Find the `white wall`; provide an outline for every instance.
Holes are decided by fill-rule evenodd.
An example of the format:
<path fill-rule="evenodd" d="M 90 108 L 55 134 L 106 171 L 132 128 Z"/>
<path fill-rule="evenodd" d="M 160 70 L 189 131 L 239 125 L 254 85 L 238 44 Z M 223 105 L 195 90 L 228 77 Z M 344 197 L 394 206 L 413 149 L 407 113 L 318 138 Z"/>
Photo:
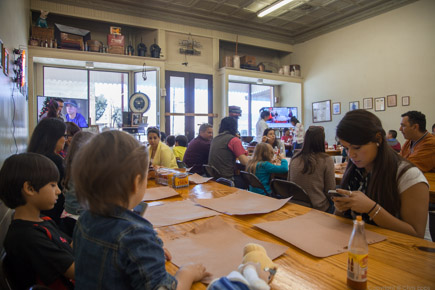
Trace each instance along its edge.
<path fill-rule="evenodd" d="M 332 115 L 332 122 L 315 123 L 325 127 L 328 143 L 335 142 L 335 128 L 339 121 L 349 109 L 349 101 L 359 101 L 361 109 L 363 98 L 374 97 L 385 97 L 392 94 L 398 94 L 398 107 L 386 107 L 386 111 L 379 111 L 369 110 L 380 118 L 385 130 L 394 129 L 398 131 L 398 138 L 403 145 L 403 135 L 399 132 L 400 114 L 410 110 L 417 110 L 422 112 L 426 115 L 428 131 L 435 122 L 435 0 L 421 0 L 414 3 L 316 38 L 301 44 L 295 45 L 295 52 L 291 56 L 291 63 L 296 63 L 301 65 L 302 76 L 305 80 L 304 85 L 304 121 L 305 128 L 312 124 L 312 102 L 330 99 L 333 102 L 341 102 L 341 115 Z M 401 102 L 401 96 L 410 96 L 410 106 L 402 107 Z"/>

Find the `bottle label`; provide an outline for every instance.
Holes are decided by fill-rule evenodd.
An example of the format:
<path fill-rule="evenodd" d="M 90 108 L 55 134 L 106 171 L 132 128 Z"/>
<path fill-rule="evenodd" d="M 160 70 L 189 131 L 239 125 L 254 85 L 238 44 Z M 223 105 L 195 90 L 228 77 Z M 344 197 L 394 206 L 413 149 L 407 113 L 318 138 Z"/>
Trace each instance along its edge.
<path fill-rule="evenodd" d="M 349 252 L 348 255 L 348 266 L 347 277 L 351 280 L 358 282 L 365 282 L 367 279 L 368 258 L 368 254 L 356 254 Z"/>

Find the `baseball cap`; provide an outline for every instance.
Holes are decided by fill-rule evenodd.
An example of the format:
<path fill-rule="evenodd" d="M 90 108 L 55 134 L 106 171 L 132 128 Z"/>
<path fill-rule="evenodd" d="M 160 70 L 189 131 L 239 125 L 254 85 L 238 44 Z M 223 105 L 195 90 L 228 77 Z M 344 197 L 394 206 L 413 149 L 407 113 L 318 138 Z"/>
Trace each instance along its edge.
<path fill-rule="evenodd" d="M 66 105 L 71 105 L 77 108 L 78 106 L 77 102 L 74 100 L 69 100 L 64 103 Z"/>

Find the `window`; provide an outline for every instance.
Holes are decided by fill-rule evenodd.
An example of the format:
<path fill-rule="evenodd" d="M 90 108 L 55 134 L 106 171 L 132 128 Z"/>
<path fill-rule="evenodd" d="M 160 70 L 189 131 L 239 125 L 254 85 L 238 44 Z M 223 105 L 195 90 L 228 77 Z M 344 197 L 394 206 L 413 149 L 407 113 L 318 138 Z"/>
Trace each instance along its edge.
<path fill-rule="evenodd" d="M 238 127 L 241 136 L 255 136 L 255 127 L 260 115 L 259 110 L 263 107 L 269 107 L 273 105 L 272 102 L 274 94 L 273 86 L 251 84 L 241 83 L 229 82 L 228 102 L 229 106 L 239 106 L 242 110 L 242 116 L 239 118 Z"/>
<path fill-rule="evenodd" d="M 158 115 L 157 113 L 159 108 L 158 109 L 157 88 L 157 71 L 147 71 L 146 74 L 147 77 L 145 81 L 142 76 L 142 72 L 135 73 L 135 88 L 134 92 L 141 92 L 147 95 L 150 99 L 150 107 L 148 111 L 143 115 L 148 117 L 147 124 L 148 122 L 148 126 L 156 126 L 159 124 Z"/>

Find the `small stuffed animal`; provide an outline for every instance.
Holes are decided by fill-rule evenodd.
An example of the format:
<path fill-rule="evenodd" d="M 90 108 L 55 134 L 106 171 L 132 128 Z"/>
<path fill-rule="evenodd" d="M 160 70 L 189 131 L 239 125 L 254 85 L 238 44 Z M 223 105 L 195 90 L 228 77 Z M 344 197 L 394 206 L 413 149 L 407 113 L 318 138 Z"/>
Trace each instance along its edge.
<path fill-rule="evenodd" d="M 46 19 L 49 13 L 48 11 L 41 10 L 41 13 L 37 20 L 36 26 L 39 27 L 43 28 L 47 28 L 48 27 Z"/>
<path fill-rule="evenodd" d="M 277 270 L 277 266 L 273 262 L 267 255 L 267 253 L 263 246 L 253 243 L 249 243 L 244 246 L 242 264 L 238 267 L 238 271 L 233 271 L 225 277 L 218 278 L 211 282 L 207 289 L 208 290 L 234 289 L 265 290 L 270 290 L 270 286 L 268 285 L 272 280 Z"/>

